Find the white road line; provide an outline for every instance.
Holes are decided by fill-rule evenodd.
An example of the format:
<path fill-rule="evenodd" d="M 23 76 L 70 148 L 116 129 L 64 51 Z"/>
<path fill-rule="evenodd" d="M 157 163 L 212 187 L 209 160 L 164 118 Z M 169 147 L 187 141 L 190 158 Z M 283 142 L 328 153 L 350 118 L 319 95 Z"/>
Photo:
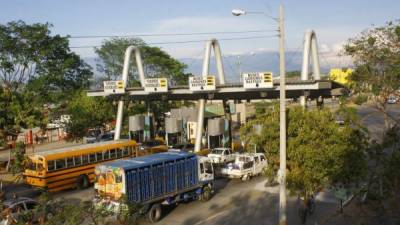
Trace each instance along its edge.
<path fill-rule="evenodd" d="M 215 219 L 215 218 L 226 214 L 231 210 L 226 209 L 228 210 L 225 210 L 211 216 L 204 220 L 198 222 L 193 225 L 199 225 L 211 220 Z"/>

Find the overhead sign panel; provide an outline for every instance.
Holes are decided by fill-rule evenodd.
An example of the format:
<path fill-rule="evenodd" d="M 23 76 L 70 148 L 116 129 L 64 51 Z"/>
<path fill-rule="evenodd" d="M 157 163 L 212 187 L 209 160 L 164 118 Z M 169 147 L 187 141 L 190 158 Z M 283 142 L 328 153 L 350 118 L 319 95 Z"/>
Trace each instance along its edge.
<path fill-rule="evenodd" d="M 212 91 L 216 89 L 215 76 L 207 76 L 205 77 L 189 77 L 189 89 L 192 91 Z"/>
<path fill-rule="evenodd" d="M 167 78 L 148 78 L 150 79 L 145 79 L 145 83 L 144 88 L 145 92 L 153 93 L 164 92 L 168 92 L 168 82 Z"/>
<path fill-rule="evenodd" d="M 243 87 L 247 89 L 269 88 L 271 88 L 273 87 L 273 73 L 271 72 L 261 72 L 257 73 L 247 73 L 243 74 Z"/>
<path fill-rule="evenodd" d="M 104 91 L 105 93 L 114 94 L 118 94 L 125 93 L 125 85 L 123 80 L 118 80 L 116 81 L 104 81 L 103 83 L 104 87 Z"/>

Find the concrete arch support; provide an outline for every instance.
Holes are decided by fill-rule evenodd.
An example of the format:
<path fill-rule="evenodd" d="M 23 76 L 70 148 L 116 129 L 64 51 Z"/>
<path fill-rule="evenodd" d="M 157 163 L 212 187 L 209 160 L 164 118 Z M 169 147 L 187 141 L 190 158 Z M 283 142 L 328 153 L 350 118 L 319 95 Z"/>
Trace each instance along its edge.
<path fill-rule="evenodd" d="M 301 76 L 301 80 L 309 80 L 308 72 L 310 61 L 310 53 L 312 54 L 313 70 L 313 75 L 315 80 L 320 80 L 320 68 L 318 52 L 318 48 L 316 35 L 314 31 L 312 30 L 307 30 L 304 37 L 303 61 L 302 68 Z"/>
<path fill-rule="evenodd" d="M 131 59 L 131 54 L 133 53 L 135 54 L 136 64 L 141 84 L 142 87 L 144 87 L 145 76 L 143 66 L 141 55 L 138 47 L 136 46 L 130 46 L 126 49 L 125 53 L 123 69 L 122 78 L 126 87 L 128 80 L 128 76 L 129 66 Z M 114 140 L 119 140 L 120 138 L 121 131 L 122 127 L 123 113 L 124 102 L 123 100 L 119 100 L 118 104 L 117 115 L 116 125 L 114 137 Z"/>
<path fill-rule="evenodd" d="M 209 74 L 209 70 L 211 54 L 211 48 L 215 49 L 214 50 L 214 54 L 216 62 L 218 76 L 218 80 L 219 84 L 225 84 L 225 76 L 223 67 L 221 49 L 219 43 L 216 39 L 211 39 L 206 42 L 205 52 L 203 62 L 202 72 L 202 76 L 205 77 Z M 201 151 L 201 144 L 203 133 L 204 115 L 205 105 L 206 99 L 200 99 L 198 103 L 198 117 L 196 131 L 195 152 Z"/>

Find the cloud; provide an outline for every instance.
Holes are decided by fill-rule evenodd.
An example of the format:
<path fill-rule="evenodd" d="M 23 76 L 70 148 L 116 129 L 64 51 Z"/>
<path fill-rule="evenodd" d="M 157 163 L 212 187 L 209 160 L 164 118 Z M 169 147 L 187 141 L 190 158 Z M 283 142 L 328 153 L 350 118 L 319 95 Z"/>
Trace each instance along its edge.
<path fill-rule="evenodd" d="M 339 43 L 329 44 L 320 44 L 319 53 L 320 63 L 322 67 L 328 67 L 332 68 L 337 67 L 347 67 L 352 66 L 353 62 L 351 57 L 341 54 L 343 51 L 343 46 L 345 42 L 337 42 Z"/>

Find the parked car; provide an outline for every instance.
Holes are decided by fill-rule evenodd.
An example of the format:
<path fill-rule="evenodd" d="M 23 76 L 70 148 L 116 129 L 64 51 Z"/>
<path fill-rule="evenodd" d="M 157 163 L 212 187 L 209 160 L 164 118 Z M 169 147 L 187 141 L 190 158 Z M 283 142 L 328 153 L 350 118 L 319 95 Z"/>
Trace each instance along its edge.
<path fill-rule="evenodd" d="M 97 137 L 96 141 L 98 142 L 102 142 L 114 140 L 114 132 L 106 132 L 108 133 L 101 134 Z"/>
<path fill-rule="evenodd" d="M 212 163 L 219 164 L 231 162 L 235 160 L 235 155 L 231 149 L 229 148 L 214 148 L 207 156 L 211 161 Z"/>
<path fill-rule="evenodd" d="M 12 219 L 18 222 L 20 216 L 21 216 L 29 211 L 33 212 L 33 211 L 38 204 L 38 202 L 30 198 L 20 197 L 19 198 L 7 200 L 3 202 L 3 206 L 5 207 L 1 213 L 5 217 L 0 221 L 0 225 L 3 225 L 14 224 L 9 222 Z"/>
<path fill-rule="evenodd" d="M 234 162 L 228 163 L 225 167 L 221 169 L 220 174 L 227 177 L 234 178 L 240 178 L 246 180 L 253 176 L 260 175 L 267 166 L 267 161 L 264 154 L 260 153 L 245 153 L 243 154 L 237 154 Z"/>
<path fill-rule="evenodd" d="M 161 140 L 149 140 L 151 141 L 146 141 L 140 145 L 139 150 L 144 151 L 146 151 L 150 153 L 164 152 L 168 151 L 168 146 Z"/>
<path fill-rule="evenodd" d="M 176 144 L 172 146 L 172 149 L 178 149 L 182 151 L 189 152 L 193 152 L 194 150 L 194 144 L 190 143 L 179 143 L 181 144 Z"/>

